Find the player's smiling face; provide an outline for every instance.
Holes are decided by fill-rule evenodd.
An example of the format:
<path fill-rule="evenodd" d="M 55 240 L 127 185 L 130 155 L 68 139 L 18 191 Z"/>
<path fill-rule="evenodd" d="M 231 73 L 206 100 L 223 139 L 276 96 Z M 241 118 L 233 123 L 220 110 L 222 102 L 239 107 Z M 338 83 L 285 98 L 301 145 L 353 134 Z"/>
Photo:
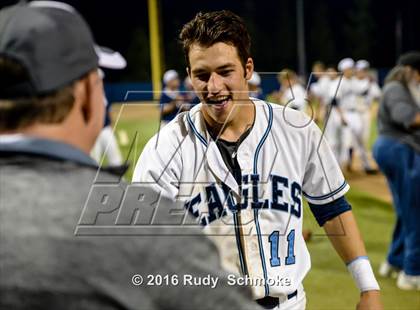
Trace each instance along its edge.
<path fill-rule="evenodd" d="M 206 119 L 210 119 L 215 122 L 220 123 L 230 122 L 241 111 L 240 104 L 249 104 L 249 97 L 247 81 L 251 77 L 253 70 L 253 63 L 251 57 L 247 60 L 245 71 L 238 55 L 236 47 L 220 42 L 208 47 L 204 47 L 194 43 L 190 48 L 189 55 L 190 68 L 189 72 L 194 89 L 203 103 L 202 111 Z M 233 109 L 234 105 L 239 108 Z"/>

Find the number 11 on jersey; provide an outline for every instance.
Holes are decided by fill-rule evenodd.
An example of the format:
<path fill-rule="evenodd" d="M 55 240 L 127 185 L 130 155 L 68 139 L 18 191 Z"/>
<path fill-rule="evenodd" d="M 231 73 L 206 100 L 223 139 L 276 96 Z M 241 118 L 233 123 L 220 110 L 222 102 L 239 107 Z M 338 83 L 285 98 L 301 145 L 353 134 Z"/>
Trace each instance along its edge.
<path fill-rule="evenodd" d="M 278 253 L 279 245 L 279 231 L 273 231 L 269 236 L 269 241 L 271 245 L 270 252 L 271 256 L 270 261 L 271 266 L 273 267 L 280 266 L 281 264 L 280 258 Z M 286 265 L 290 265 L 295 264 L 294 246 L 295 238 L 295 229 L 291 230 L 287 236 L 287 253 L 288 253 L 285 259 L 285 263 Z"/>

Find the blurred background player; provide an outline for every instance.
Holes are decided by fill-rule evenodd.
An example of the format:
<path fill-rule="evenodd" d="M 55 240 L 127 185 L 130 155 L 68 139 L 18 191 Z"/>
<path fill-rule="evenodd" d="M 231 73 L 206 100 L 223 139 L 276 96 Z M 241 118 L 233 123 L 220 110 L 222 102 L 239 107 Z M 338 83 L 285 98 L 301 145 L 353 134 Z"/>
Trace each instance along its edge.
<path fill-rule="evenodd" d="M 323 77 L 326 70 L 324 63 L 320 61 L 315 61 L 312 66 L 312 70 L 311 75 L 312 73 L 311 79 L 309 82 L 311 86 L 314 83 L 318 82 L 321 77 Z"/>
<path fill-rule="evenodd" d="M 346 159 L 344 156 L 343 147 L 343 132 L 345 129 L 345 122 L 342 111 L 337 104 L 336 96 L 341 80 L 341 75 L 337 71 L 333 65 L 327 69 L 326 77 L 329 79 L 322 78 L 311 86 L 311 93 L 315 95 L 319 100 L 322 107 L 321 110 L 324 126 L 324 134 L 337 160 L 341 167 L 344 165 Z"/>
<path fill-rule="evenodd" d="M 107 164 L 110 166 L 121 166 L 123 162 L 122 156 L 116 139 L 112 128 L 111 119 L 111 115 L 110 113 L 112 104 L 104 97 L 105 109 L 105 113 L 104 126 L 99 135 L 92 150 L 91 155 L 101 165 L 104 155 L 107 160 Z M 101 47 L 102 53 L 106 56 L 99 60 L 99 64 L 102 68 L 111 69 L 123 69 L 127 66 L 126 61 L 122 55 L 118 52 L 110 50 L 111 49 Z M 101 69 L 99 72 L 103 80 L 105 78 L 105 74 Z"/>
<path fill-rule="evenodd" d="M 358 88 L 362 89 L 362 93 L 358 94 L 357 99 L 358 101 L 357 110 L 360 114 L 362 120 L 363 134 L 363 140 L 365 147 L 367 147 L 370 135 L 371 127 L 371 109 L 374 102 L 380 98 L 381 94 L 381 90 L 378 84 L 373 77 L 369 72 L 370 66 L 369 62 L 365 60 L 358 60 L 355 65 L 356 74 L 355 75 L 355 82 Z"/>
<path fill-rule="evenodd" d="M 298 77 L 296 73 L 292 70 L 288 69 L 284 69 L 279 73 L 277 77 L 279 82 L 281 86 L 278 96 L 279 100 L 281 104 L 293 109 L 301 111 L 305 111 L 307 107 L 306 95 L 306 91 L 300 82 Z"/>
<path fill-rule="evenodd" d="M 364 171 L 369 174 L 377 172 L 372 168 L 369 161 L 366 148 L 363 142 L 363 128 L 362 119 L 357 110 L 358 108 L 357 96 L 367 91 L 366 89 L 358 86 L 353 77 L 354 73 L 354 60 L 350 58 L 345 58 L 338 63 L 338 70 L 343 74 L 339 85 L 338 90 L 331 89 L 332 95 L 336 93 L 335 100 L 338 112 L 341 118 L 340 128 L 338 128 L 339 134 L 337 143 L 339 146 L 338 160 L 342 166 L 346 165 L 348 171 L 352 171 L 352 164 L 353 150 L 356 149 L 361 159 Z"/>
<path fill-rule="evenodd" d="M 337 89 L 339 80 L 338 78 L 338 74 L 334 66 L 330 66 L 325 69 L 325 68 L 322 62 L 316 62 L 313 66 L 313 70 L 319 70 L 317 71 L 313 71 L 310 80 L 309 92 L 311 99 L 311 103 L 314 98 L 317 103 L 316 119 L 321 122 L 326 122 L 326 114 L 330 113 L 331 107 L 331 102 L 333 98 L 331 89 Z M 337 112 L 335 110 L 333 114 Z M 318 71 L 323 70 L 325 71 Z"/>
<path fill-rule="evenodd" d="M 262 90 L 260 86 L 261 84 L 261 79 L 259 74 L 255 71 L 254 71 L 251 77 L 248 81 L 248 86 L 250 94 L 250 98 L 251 97 L 263 100 L 264 99 Z"/>
<path fill-rule="evenodd" d="M 161 126 L 163 126 L 170 122 L 178 113 L 184 101 L 183 97 L 180 93 L 180 81 L 178 73 L 174 70 L 169 70 L 164 73 L 163 78 L 163 82 L 165 86 L 163 90 L 160 98 L 161 112 Z"/>
<path fill-rule="evenodd" d="M 399 65 L 392 70 L 387 77 L 378 113 L 378 138 L 375 143 L 373 151 L 375 160 L 386 177 L 393 196 L 393 202 L 396 213 L 396 222 L 386 262 L 381 265 L 379 274 L 386 277 L 395 275 L 401 270 L 398 275 L 397 286 L 402 289 L 409 290 L 420 290 L 420 227 L 419 223 L 420 213 L 420 108 L 416 103 L 410 91 L 409 85 L 420 85 L 420 52 L 412 52 L 400 56 Z"/>
<path fill-rule="evenodd" d="M 184 83 L 183 83 L 185 91 L 183 93 L 183 98 L 185 105 L 185 109 L 190 109 L 195 105 L 201 102 L 200 101 L 200 100 L 193 88 L 192 85 L 191 80 L 189 76 L 188 76 L 184 79 Z"/>

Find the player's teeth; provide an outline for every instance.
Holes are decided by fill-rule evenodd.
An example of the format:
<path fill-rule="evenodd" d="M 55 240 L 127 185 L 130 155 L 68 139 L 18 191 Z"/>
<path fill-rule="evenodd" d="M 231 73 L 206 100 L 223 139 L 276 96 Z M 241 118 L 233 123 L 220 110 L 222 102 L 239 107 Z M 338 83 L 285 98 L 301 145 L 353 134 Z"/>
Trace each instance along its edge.
<path fill-rule="evenodd" d="M 229 99 L 229 96 L 224 96 L 226 97 L 223 97 L 215 99 L 209 99 L 208 101 L 212 103 L 220 103 Z"/>

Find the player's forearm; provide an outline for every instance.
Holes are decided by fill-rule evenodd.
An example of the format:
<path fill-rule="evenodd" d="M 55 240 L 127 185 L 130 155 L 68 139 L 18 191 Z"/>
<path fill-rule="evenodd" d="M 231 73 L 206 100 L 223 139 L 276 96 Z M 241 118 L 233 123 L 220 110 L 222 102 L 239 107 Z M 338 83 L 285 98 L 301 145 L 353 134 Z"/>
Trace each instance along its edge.
<path fill-rule="evenodd" d="M 327 234 L 332 244 L 336 251 L 345 263 L 348 263 L 357 257 L 366 255 L 365 247 L 355 219 L 352 211 L 347 211 L 326 222 L 323 227 Z"/>
<path fill-rule="evenodd" d="M 324 228 L 328 235 L 335 249 L 346 265 L 362 295 L 361 305 L 368 301 L 372 301 L 375 306 L 373 309 L 382 309 L 379 297 L 379 294 L 365 294 L 368 292 L 375 291 L 379 291 L 379 287 L 366 254 L 366 250 L 354 217 L 351 211 L 347 211 L 329 221 L 324 224 Z M 365 309 L 371 309 L 368 305 Z"/>

